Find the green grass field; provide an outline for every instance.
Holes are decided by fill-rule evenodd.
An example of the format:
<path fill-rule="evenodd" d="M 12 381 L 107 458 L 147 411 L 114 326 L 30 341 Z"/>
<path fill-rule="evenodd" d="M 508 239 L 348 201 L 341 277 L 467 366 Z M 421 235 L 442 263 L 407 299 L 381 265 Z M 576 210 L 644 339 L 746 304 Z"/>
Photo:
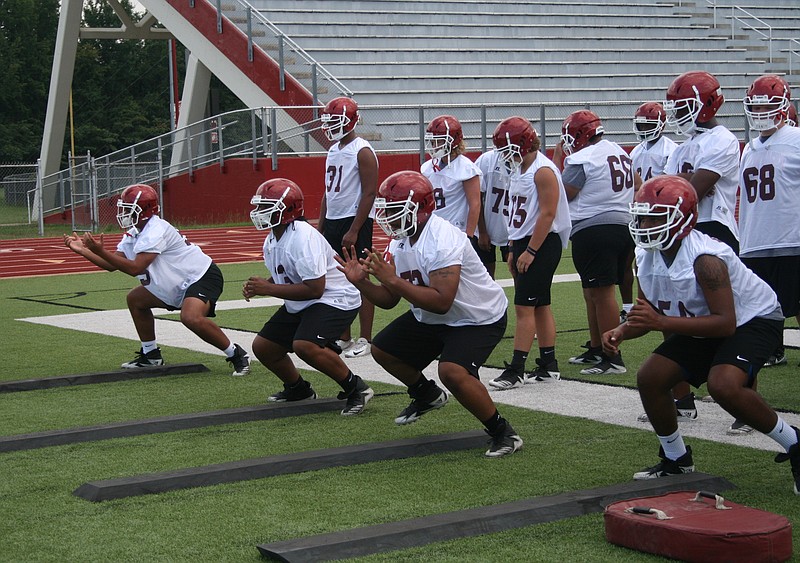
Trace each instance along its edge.
<path fill-rule="evenodd" d="M 62 446 L 0 454 L 0 561 L 259 561 L 256 544 L 539 496 L 628 482 L 633 472 L 655 461 L 657 443 L 648 425 L 639 430 L 600 423 L 578 417 L 594 406 L 575 405 L 575 418 L 505 406 L 501 409 L 526 441 L 522 451 L 503 460 L 486 460 L 480 451 L 465 451 L 406 460 L 382 462 L 97 503 L 76 498 L 71 492 L 85 482 L 290 452 L 477 429 L 479 424 L 456 402 L 408 427 L 397 427 L 392 421 L 408 400 L 399 394 L 374 398 L 363 415 L 351 419 L 330 413 Z M 232 378 L 223 357 L 164 346 L 168 362 L 202 362 L 212 370 L 207 373 L 0 395 L 0 436 L 261 404 L 279 386 L 276 378 L 257 363 L 248 377 Z M 122 308 L 133 280 L 119 272 L 0 280 L 0 334 L 7 363 L 0 381 L 112 370 L 132 356 L 139 343 L 114 337 L 22 322 L 19 318 Z M 657 561 L 661 559 L 610 545 L 604 539 L 602 514 L 593 515 L 364 558 L 370 561 Z M 787 516 L 794 525 L 795 546 L 800 546 L 800 498 L 792 494 L 789 464 L 775 465 L 772 453 L 692 438 L 698 470 L 727 478 L 737 485 L 725 498 Z M 628 374 L 588 378 L 566 362 L 588 338 L 579 283 L 563 283 L 554 285 L 554 309 L 559 332 L 557 351 L 564 379 L 591 379 L 613 385 L 634 386 L 636 368 L 660 339 L 656 334 L 626 344 L 623 350 L 629 369 Z M 789 365 L 763 371 L 758 390 L 777 408 L 799 412 L 798 350 L 788 350 Z M 217 320 L 224 327 L 257 332 L 270 311 L 249 309 L 219 312 Z M 221 266 L 227 280 L 223 300 L 239 299 L 241 283 L 250 275 L 263 273 L 262 263 Z M 495 367 L 511 357 L 513 315 L 506 336 L 487 363 Z M 336 395 L 335 385 L 320 374 L 305 373 L 322 397 Z M 377 313 L 376 330 L 398 315 L 399 309 Z M 376 392 L 398 391 L 402 388 L 374 382 Z M 572 271 L 571 258 L 565 254 L 559 274 Z"/>

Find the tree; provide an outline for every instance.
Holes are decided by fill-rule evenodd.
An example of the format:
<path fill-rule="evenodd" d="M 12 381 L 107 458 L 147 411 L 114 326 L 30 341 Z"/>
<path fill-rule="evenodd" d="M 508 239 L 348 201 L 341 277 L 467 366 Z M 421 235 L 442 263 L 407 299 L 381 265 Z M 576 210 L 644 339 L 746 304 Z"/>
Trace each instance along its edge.
<path fill-rule="evenodd" d="M 58 21 L 58 0 L 4 0 L 0 7 L 0 85 L 0 162 L 22 161 L 33 162 L 38 158 L 48 94 L 48 86 Z"/>
<path fill-rule="evenodd" d="M 168 132 L 170 128 L 168 53 L 167 42 L 162 40 L 99 40 L 81 39 L 78 45 L 72 86 L 75 146 L 76 155 L 90 154 L 101 156 Z M 59 0 L 4 0 L 0 6 L 0 87 L 0 161 L 18 161 L 35 162 L 40 152 L 59 14 Z M 91 27 L 119 27 L 119 21 L 111 6 L 102 0 L 85 0 L 83 17 L 84 25 Z M 220 89 L 220 112 L 241 108 L 242 104 L 215 79 L 211 86 Z M 141 18 L 141 14 L 135 13 L 130 0 L 119 1 L 135 22 Z M 185 63 L 184 48 L 178 48 L 178 75 L 182 76 Z M 70 145 L 69 132 L 65 137 L 62 163 L 66 168 Z"/>

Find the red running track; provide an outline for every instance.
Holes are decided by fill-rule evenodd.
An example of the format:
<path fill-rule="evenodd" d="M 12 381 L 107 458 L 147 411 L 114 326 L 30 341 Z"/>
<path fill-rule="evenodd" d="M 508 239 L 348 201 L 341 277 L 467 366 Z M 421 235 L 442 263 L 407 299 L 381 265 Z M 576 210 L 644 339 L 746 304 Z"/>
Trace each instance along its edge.
<path fill-rule="evenodd" d="M 0 241 L 0 278 L 9 278 L 103 271 L 84 259 L 65 247 L 61 238 L 32 238 Z M 247 226 L 241 227 L 224 227 L 181 231 L 189 241 L 198 245 L 218 264 L 249 262 L 257 262 L 263 260 L 262 247 L 266 233 Z M 376 226 L 374 241 L 376 248 L 384 249 L 388 243 L 388 237 Z M 121 238 L 121 234 L 104 235 L 105 248 L 114 249 Z"/>

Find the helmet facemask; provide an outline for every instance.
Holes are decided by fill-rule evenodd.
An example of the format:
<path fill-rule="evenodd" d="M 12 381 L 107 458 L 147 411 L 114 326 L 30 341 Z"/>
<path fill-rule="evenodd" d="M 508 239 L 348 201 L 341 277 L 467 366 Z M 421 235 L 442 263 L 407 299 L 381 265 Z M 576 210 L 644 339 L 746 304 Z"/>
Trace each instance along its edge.
<path fill-rule="evenodd" d="M 680 207 L 683 202 L 680 197 L 675 205 L 663 204 L 652 204 L 645 202 L 632 202 L 629 207 L 632 219 L 629 225 L 629 230 L 637 247 L 650 251 L 657 250 L 666 250 L 672 247 L 675 241 L 688 233 L 687 227 L 691 227 L 693 220 L 693 215 L 685 217 Z M 665 222 L 649 227 L 640 227 L 642 218 L 663 218 Z"/>
<path fill-rule="evenodd" d="M 376 198 L 374 202 L 375 212 L 375 220 L 387 236 L 396 239 L 400 239 L 412 236 L 416 233 L 417 225 L 417 212 L 420 205 L 412 200 L 414 192 L 412 190 L 406 199 L 401 201 L 389 201 L 384 198 Z"/>
<path fill-rule="evenodd" d="M 132 203 L 125 203 L 121 198 L 117 202 L 117 208 L 118 210 L 116 218 L 121 229 L 128 230 L 135 227 L 139 222 L 139 218 L 142 212 L 142 208 L 137 204 L 142 194 L 140 191 Z"/>
<path fill-rule="evenodd" d="M 776 128 L 781 120 L 785 120 L 788 113 L 789 99 L 782 97 L 763 95 L 755 95 L 753 96 L 746 96 L 744 100 L 744 110 L 747 117 L 750 129 L 754 131 L 765 131 Z M 755 106 L 768 106 L 772 108 L 765 111 L 754 111 L 750 108 Z"/>
<path fill-rule="evenodd" d="M 564 154 L 568 156 L 573 154 L 576 141 L 575 137 L 568 133 L 562 133 L 561 137 Z"/>
<path fill-rule="evenodd" d="M 680 134 L 686 137 L 690 137 L 699 130 L 696 121 L 703 108 L 703 104 L 700 100 L 700 96 L 696 87 L 692 86 L 696 96 L 694 99 L 688 98 L 677 100 L 666 100 L 663 105 L 665 111 L 667 115 L 667 123 L 675 129 L 676 133 Z M 686 109 L 682 116 L 678 116 L 679 111 Z"/>
<path fill-rule="evenodd" d="M 250 218 L 257 230 L 264 230 L 273 228 L 278 225 L 282 224 L 283 214 L 287 207 L 284 201 L 285 197 L 289 194 L 291 188 L 288 186 L 279 199 L 266 198 L 257 194 L 253 196 L 250 203 L 257 207 L 250 212 Z M 277 213 L 277 220 L 275 218 Z"/>
<path fill-rule="evenodd" d="M 341 114 L 323 114 L 321 117 L 322 128 L 328 140 L 333 142 L 341 140 L 350 130 L 348 127 L 351 122 L 350 118 L 344 112 Z"/>
<path fill-rule="evenodd" d="M 511 142 L 509 133 L 506 133 L 506 140 L 507 142 L 505 146 L 497 148 L 496 149 L 505 165 L 506 170 L 509 175 L 515 175 L 520 173 L 523 156 L 520 145 Z"/>
<path fill-rule="evenodd" d="M 432 159 L 440 159 L 443 157 L 451 154 L 453 149 L 454 138 L 450 135 L 448 126 L 446 135 L 437 135 L 431 132 L 426 132 L 424 136 L 425 145 L 425 149 Z"/>
<path fill-rule="evenodd" d="M 666 122 L 659 119 L 653 119 L 642 116 L 635 116 L 633 122 L 634 124 L 633 129 L 637 137 L 640 142 L 648 142 L 657 140 L 661 135 Z M 644 129 L 640 127 L 642 125 L 648 125 L 652 126 Z"/>

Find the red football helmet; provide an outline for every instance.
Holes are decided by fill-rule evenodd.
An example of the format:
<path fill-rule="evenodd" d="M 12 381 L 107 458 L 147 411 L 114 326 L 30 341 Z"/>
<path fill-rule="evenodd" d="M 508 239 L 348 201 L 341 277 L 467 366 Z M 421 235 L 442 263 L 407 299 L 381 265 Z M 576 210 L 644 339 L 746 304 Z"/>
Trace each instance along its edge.
<path fill-rule="evenodd" d="M 381 228 L 388 236 L 397 239 L 413 236 L 419 225 L 428 219 L 435 209 L 432 184 L 423 174 L 413 171 L 400 171 L 391 175 L 380 185 L 374 204 L 376 213 L 375 220 Z"/>
<path fill-rule="evenodd" d="M 150 185 L 138 184 L 134 184 L 125 188 L 121 194 L 120 198 L 117 202 L 117 220 L 120 228 L 127 230 L 133 227 L 139 228 L 142 224 L 153 216 L 159 213 L 159 201 L 157 192 Z"/>
<path fill-rule="evenodd" d="M 258 188 L 250 203 L 257 207 L 250 212 L 251 219 L 257 230 L 263 230 L 273 228 L 278 225 L 285 225 L 302 216 L 304 209 L 304 196 L 298 185 L 290 180 L 281 178 L 275 178 L 262 183 Z"/>
<path fill-rule="evenodd" d="M 786 121 L 787 125 L 796 127 L 798 124 L 798 118 L 797 111 L 793 104 L 790 103 L 788 108 Z"/>
<path fill-rule="evenodd" d="M 656 102 L 646 102 L 639 106 L 634 114 L 633 125 L 634 131 L 639 141 L 655 141 L 660 137 L 666 123 L 666 113 L 662 105 Z"/>
<path fill-rule="evenodd" d="M 563 148 L 566 155 L 570 155 L 588 146 L 590 140 L 597 135 L 602 134 L 604 131 L 600 118 L 593 112 L 588 110 L 579 110 L 570 114 L 563 122 L 561 138 L 563 142 Z"/>
<path fill-rule="evenodd" d="M 435 118 L 428 125 L 424 138 L 426 150 L 432 159 L 439 159 L 446 155 L 450 155 L 454 149 L 463 141 L 463 133 L 461 124 L 456 118 L 450 115 L 443 115 Z"/>
<path fill-rule="evenodd" d="M 787 118 L 791 95 L 789 85 L 780 76 L 769 74 L 757 78 L 748 89 L 743 101 L 745 113 L 751 130 L 756 131 L 766 131 L 775 128 L 779 123 Z M 757 106 L 760 111 L 753 111 Z"/>
<path fill-rule="evenodd" d="M 679 76 L 672 82 L 667 91 L 666 100 L 663 105 L 667 115 L 667 121 L 679 134 L 689 137 L 697 131 L 697 123 L 705 123 L 713 118 L 725 100 L 718 81 L 711 73 L 703 71 L 690 71 Z"/>
<path fill-rule="evenodd" d="M 671 247 L 675 241 L 684 238 L 693 228 L 697 220 L 697 194 L 690 182 L 679 176 L 663 175 L 654 177 L 642 184 L 630 206 L 631 220 L 629 229 L 636 246 L 649 250 L 665 250 Z M 641 225 L 644 218 L 654 219 L 657 224 L 645 226 Z"/>
<path fill-rule="evenodd" d="M 523 117 L 513 116 L 501 121 L 496 128 L 492 136 L 493 143 L 509 171 L 513 173 L 519 169 L 523 157 L 528 154 L 538 149 L 538 136 L 531 123 Z"/>
<path fill-rule="evenodd" d="M 338 97 L 328 102 L 322 110 L 321 119 L 321 126 L 327 138 L 331 141 L 338 141 L 355 128 L 359 118 L 358 106 L 355 100 L 347 97 Z"/>

